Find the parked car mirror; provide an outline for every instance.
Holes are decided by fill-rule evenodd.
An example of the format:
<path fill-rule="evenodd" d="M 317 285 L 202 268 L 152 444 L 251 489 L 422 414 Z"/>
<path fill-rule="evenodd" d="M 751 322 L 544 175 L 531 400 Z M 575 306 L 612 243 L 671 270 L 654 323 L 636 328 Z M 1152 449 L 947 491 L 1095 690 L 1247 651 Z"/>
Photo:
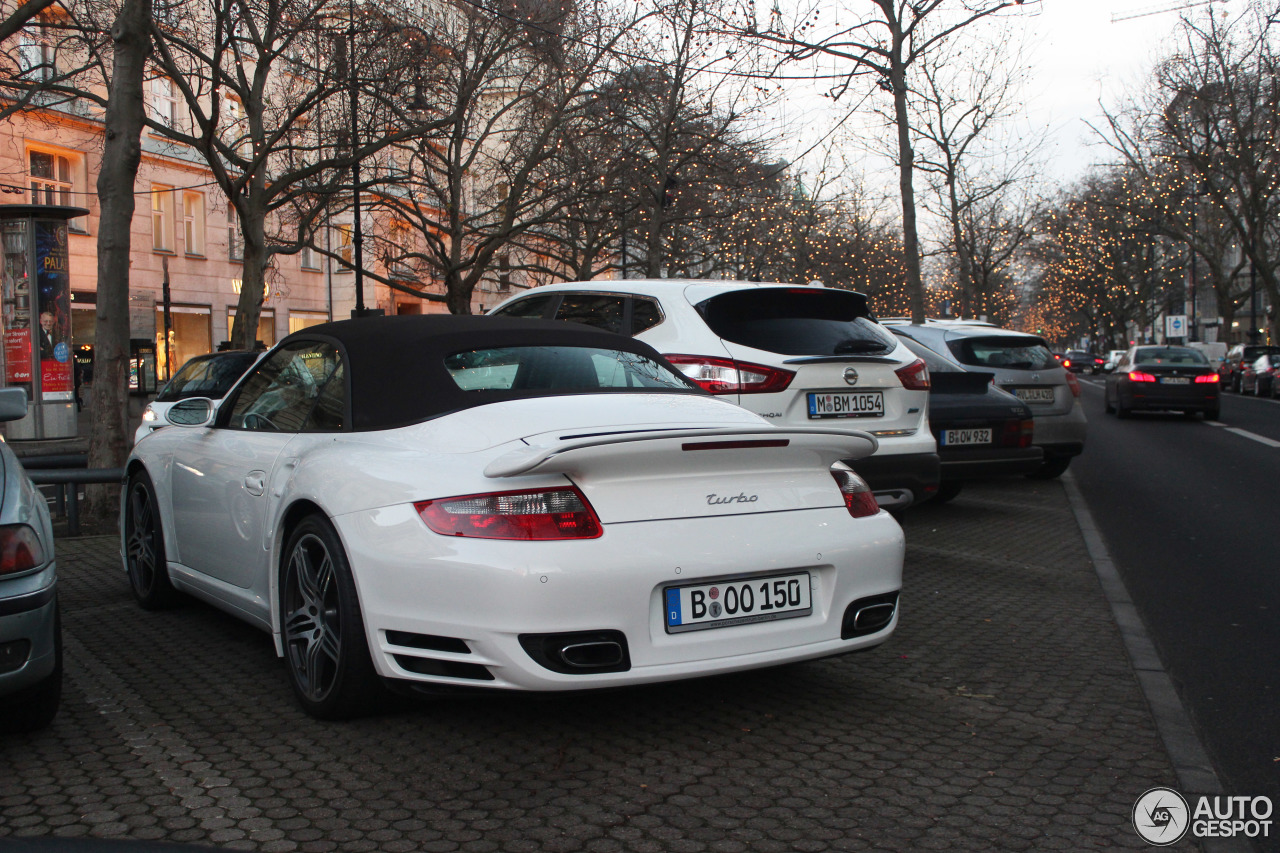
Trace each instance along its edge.
<path fill-rule="evenodd" d="M 196 427 L 206 426 L 211 422 L 215 409 L 214 403 L 211 399 L 203 397 L 197 397 L 179 401 L 169 408 L 165 416 L 169 423 L 174 425 Z"/>
<path fill-rule="evenodd" d="M 25 389 L 18 387 L 0 388 L 0 421 L 9 421 L 21 419 L 26 416 L 28 404 Z"/>

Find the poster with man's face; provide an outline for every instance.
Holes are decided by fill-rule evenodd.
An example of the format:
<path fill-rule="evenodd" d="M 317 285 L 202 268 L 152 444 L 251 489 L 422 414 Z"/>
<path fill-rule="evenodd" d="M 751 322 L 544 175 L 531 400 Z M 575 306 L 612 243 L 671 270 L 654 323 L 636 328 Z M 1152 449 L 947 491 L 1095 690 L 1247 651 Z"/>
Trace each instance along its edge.
<path fill-rule="evenodd" d="M 35 220 L 37 301 L 36 308 L 38 321 L 32 335 L 32 347 L 37 348 L 41 372 L 41 394 L 44 401 L 68 401 L 73 399 L 73 367 L 70 331 L 69 261 L 66 223 L 61 221 Z"/>

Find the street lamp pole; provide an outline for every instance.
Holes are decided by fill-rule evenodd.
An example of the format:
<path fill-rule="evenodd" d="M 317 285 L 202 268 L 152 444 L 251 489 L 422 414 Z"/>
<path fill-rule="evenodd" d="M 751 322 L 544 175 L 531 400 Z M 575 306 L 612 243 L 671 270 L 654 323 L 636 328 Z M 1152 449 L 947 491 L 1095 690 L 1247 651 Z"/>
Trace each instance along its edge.
<path fill-rule="evenodd" d="M 349 8 L 348 37 L 348 62 L 351 123 L 351 143 L 352 163 L 353 251 L 355 302 L 352 317 L 361 317 L 367 314 L 363 296 L 362 233 L 360 194 L 360 174 L 358 129 L 358 84 L 356 70 L 356 43 L 355 0 L 348 0 Z"/>

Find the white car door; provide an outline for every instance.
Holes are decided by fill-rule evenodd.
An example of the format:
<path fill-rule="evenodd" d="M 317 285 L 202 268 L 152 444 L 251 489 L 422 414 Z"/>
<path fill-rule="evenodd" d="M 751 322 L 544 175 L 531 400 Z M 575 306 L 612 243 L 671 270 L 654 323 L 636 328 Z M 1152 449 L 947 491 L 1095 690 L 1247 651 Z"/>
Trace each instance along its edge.
<path fill-rule="evenodd" d="M 171 473 L 173 517 L 180 562 L 206 576 L 245 589 L 262 585 L 270 570 L 266 562 L 271 547 L 266 536 L 278 490 L 272 486 L 289 471 L 287 448 L 305 430 L 332 428 L 310 417 L 325 385 L 332 376 L 342 384 L 337 354 L 328 345 L 298 340 L 273 352 L 245 379 L 216 425 L 188 444 L 181 459 L 175 459 Z"/>

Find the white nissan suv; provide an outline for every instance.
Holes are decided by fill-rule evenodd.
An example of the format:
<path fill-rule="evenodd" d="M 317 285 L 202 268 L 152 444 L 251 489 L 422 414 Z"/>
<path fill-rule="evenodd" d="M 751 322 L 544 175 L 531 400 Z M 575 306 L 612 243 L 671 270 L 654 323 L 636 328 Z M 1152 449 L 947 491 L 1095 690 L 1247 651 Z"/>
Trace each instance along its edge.
<path fill-rule="evenodd" d="M 938 454 L 927 420 L 929 379 L 926 364 L 870 316 L 865 295 L 821 286 L 708 280 L 661 279 L 578 282 L 538 287 L 503 302 L 488 313 L 513 317 L 553 319 L 577 322 L 636 337 L 654 347 L 696 384 L 778 424 L 843 423 L 876 436 L 880 447 L 874 455 L 848 463 L 869 483 L 882 507 L 898 510 L 935 495 L 939 478 Z"/>

